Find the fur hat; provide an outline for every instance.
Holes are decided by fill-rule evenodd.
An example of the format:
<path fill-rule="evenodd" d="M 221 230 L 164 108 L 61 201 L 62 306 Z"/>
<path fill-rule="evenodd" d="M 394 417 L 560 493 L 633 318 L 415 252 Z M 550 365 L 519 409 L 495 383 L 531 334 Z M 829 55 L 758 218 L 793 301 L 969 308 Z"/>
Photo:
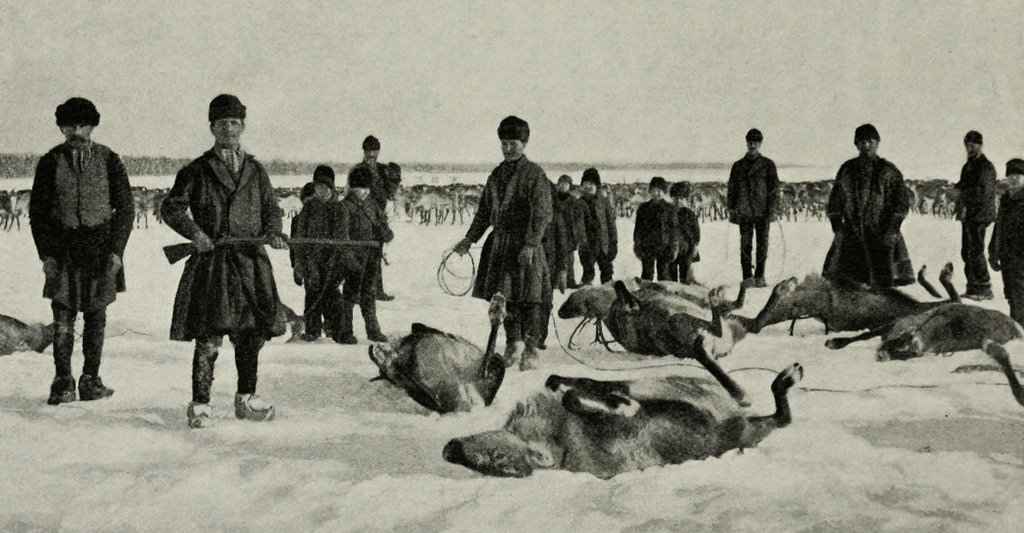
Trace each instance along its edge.
<path fill-rule="evenodd" d="M 965 136 L 964 139 L 964 143 L 968 143 L 983 144 L 983 137 L 981 133 L 974 130 L 970 130 Z"/>
<path fill-rule="evenodd" d="M 236 118 L 244 120 L 246 117 L 246 108 L 236 96 L 228 94 L 220 94 L 211 101 L 209 107 L 208 118 L 211 123 L 223 118 Z"/>
<path fill-rule="evenodd" d="M 581 180 L 581 185 L 585 183 L 591 183 L 598 187 L 601 185 L 601 181 L 600 176 L 596 168 L 591 167 L 584 171 Z"/>
<path fill-rule="evenodd" d="M 557 184 L 567 183 L 571 186 L 573 182 L 572 183 L 572 179 L 569 175 L 565 174 L 562 174 L 558 179 Z"/>
<path fill-rule="evenodd" d="M 524 143 L 528 142 L 530 133 L 529 126 L 527 122 L 515 116 L 508 116 L 500 122 L 497 133 L 500 140 L 519 140 Z"/>
<path fill-rule="evenodd" d="M 662 177 L 655 176 L 650 180 L 648 189 L 650 190 L 656 188 L 660 189 L 662 192 L 667 193 L 668 191 L 668 185 L 665 179 Z"/>
<path fill-rule="evenodd" d="M 313 174 L 313 183 L 323 183 L 333 188 L 335 185 L 335 173 L 332 167 L 325 165 L 318 165 Z"/>
<path fill-rule="evenodd" d="M 1006 165 L 1006 170 L 1005 174 L 1008 176 L 1013 174 L 1020 175 L 1024 175 L 1024 160 L 1017 158 L 1015 158 L 1008 161 Z"/>
<path fill-rule="evenodd" d="M 691 193 L 691 186 L 689 182 L 684 181 L 673 183 L 669 191 L 672 198 L 688 198 Z"/>
<path fill-rule="evenodd" d="M 872 139 L 880 142 L 880 136 L 876 128 L 870 124 L 865 124 L 856 128 L 854 142 L 856 143 L 863 139 Z"/>
<path fill-rule="evenodd" d="M 380 150 L 381 146 L 379 141 L 374 135 L 368 135 L 364 140 L 362 144 L 362 148 L 364 151 L 369 150 Z"/>
<path fill-rule="evenodd" d="M 305 200 L 311 197 L 315 194 L 315 182 L 307 182 L 302 188 L 300 194 L 300 200 L 306 201 Z"/>
<path fill-rule="evenodd" d="M 62 104 L 57 106 L 55 113 L 56 123 L 59 127 L 70 126 L 83 125 L 97 126 L 99 123 L 100 115 L 92 102 L 87 99 L 79 97 L 72 97 Z"/>
<path fill-rule="evenodd" d="M 348 187 L 353 188 L 369 188 L 373 178 L 372 174 L 369 169 L 363 166 L 357 166 L 350 171 L 348 177 Z"/>
<path fill-rule="evenodd" d="M 763 142 L 763 136 L 762 132 L 755 128 L 749 130 L 746 134 L 745 139 L 746 141 Z"/>

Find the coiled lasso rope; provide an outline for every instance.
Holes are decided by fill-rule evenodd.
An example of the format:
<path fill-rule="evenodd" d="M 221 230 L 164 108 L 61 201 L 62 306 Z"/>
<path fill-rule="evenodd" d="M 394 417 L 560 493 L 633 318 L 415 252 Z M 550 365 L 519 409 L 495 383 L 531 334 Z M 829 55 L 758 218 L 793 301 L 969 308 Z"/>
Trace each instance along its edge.
<path fill-rule="evenodd" d="M 445 294 L 458 297 L 466 296 L 473 288 L 476 272 L 476 262 L 471 251 L 466 254 L 469 258 L 470 264 L 470 272 L 468 277 L 451 269 L 449 265 L 449 261 L 453 254 L 458 256 L 452 247 L 442 252 L 442 258 L 437 270 L 436 274 L 438 285 Z M 458 290 L 453 290 L 448 281 L 449 275 L 465 285 L 465 287 Z"/>

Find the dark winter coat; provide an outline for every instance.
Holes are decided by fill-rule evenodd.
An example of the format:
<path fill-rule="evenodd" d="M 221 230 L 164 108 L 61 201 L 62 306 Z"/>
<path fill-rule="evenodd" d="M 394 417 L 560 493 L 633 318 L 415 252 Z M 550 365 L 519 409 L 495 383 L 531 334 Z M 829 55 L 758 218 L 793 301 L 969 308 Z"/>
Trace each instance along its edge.
<path fill-rule="evenodd" d="M 292 237 L 309 238 L 331 238 L 333 235 L 337 210 L 336 201 L 319 199 L 314 197 L 305 202 L 299 214 L 294 217 L 292 227 Z M 317 245 L 298 245 L 290 249 L 293 269 L 308 283 L 315 287 L 319 287 L 324 283 L 333 284 L 340 283 L 342 277 L 336 276 L 334 280 L 323 279 L 335 261 L 334 256 L 337 250 L 329 247 Z"/>
<path fill-rule="evenodd" d="M 1014 266 L 1019 270 L 1024 270 L 1024 188 L 1012 194 L 1008 191 L 1003 193 L 999 200 L 998 212 L 988 249 L 989 259 L 994 259 L 1006 266 Z"/>
<path fill-rule="evenodd" d="M 230 245 L 216 248 L 213 252 L 189 256 L 184 268 L 175 299 L 170 336 L 171 340 L 189 340 L 202 337 L 252 331 L 269 338 L 284 333 L 283 324 L 276 322 L 278 294 L 268 254 L 261 245 Z M 180 170 L 170 191 L 162 203 L 161 212 L 166 224 L 190 241 L 201 230 L 215 242 L 226 237 L 268 237 L 281 234 L 282 222 L 276 196 L 264 167 L 251 155 L 245 154 L 237 179 L 214 151 L 210 150 Z"/>
<path fill-rule="evenodd" d="M 735 224 L 774 219 L 779 197 L 779 181 L 774 161 L 759 154 L 753 158 L 746 156 L 735 162 L 732 166 L 727 186 L 727 206 L 731 222 Z"/>
<path fill-rule="evenodd" d="M 675 233 L 674 238 L 678 251 L 678 256 L 692 255 L 697 251 L 701 237 L 699 221 L 697 216 L 690 208 L 681 205 L 675 207 L 676 222 L 674 228 Z"/>
<path fill-rule="evenodd" d="M 580 243 L 581 255 L 607 256 L 611 260 L 617 255 L 617 243 L 616 212 L 610 201 L 607 197 L 601 197 L 595 194 L 583 194 L 579 200 L 583 208 L 584 218 L 584 225 L 586 232 L 586 243 Z"/>
<path fill-rule="evenodd" d="M 637 208 L 633 235 L 634 245 L 634 251 L 640 259 L 660 259 L 669 261 L 673 260 L 677 247 L 674 239 L 676 232 L 676 209 L 674 205 L 664 200 L 656 200 L 652 199 L 640 204 Z"/>
<path fill-rule="evenodd" d="M 957 201 L 958 207 L 957 212 L 963 211 L 961 218 L 962 222 L 987 224 L 994 222 L 996 215 L 996 171 L 992 163 L 986 158 L 984 154 L 980 154 L 977 158 L 969 159 L 962 167 L 960 179 L 954 186 L 960 193 Z"/>
<path fill-rule="evenodd" d="M 394 236 L 387 222 L 387 218 L 371 195 L 362 201 L 356 195 L 350 192 L 341 201 L 336 203 L 336 211 L 333 234 L 333 238 L 343 240 L 374 241 L 385 243 L 392 241 Z M 341 248 L 341 266 L 350 274 L 356 273 L 360 270 L 374 264 L 380 270 L 381 249 L 357 248 Z"/>
<path fill-rule="evenodd" d="M 568 248 L 566 255 L 570 254 L 577 249 L 580 240 L 584 231 L 582 221 L 582 212 L 581 207 L 576 199 L 568 192 L 564 192 L 558 191 L 556 187 L 553 191 L 552 201 L 553 205 L 553 217 L 564 227 L 566 232 L 564 245 Z"/>
<path fill-rule="evenodd" d="M 552 218 L 551 184 L 542 168 L 524 156 L 514 162 L 502 162 L 489 175 L 481 195 L 477 210 L 465 238 L 471 242 L 477 242 L 489 227 L 493 228 L 484 243 L 473 291 L 473 297 L 489 300 L 495 292 L 502 292 L 512 303 L 542 303 L 550 301 L 552 286 L 548 263 L 542 245 L 542 239 Z M 519 265 L 519 255 L 525 245 L 534 247 L 533 261 L 529 264 Z"/>
<path fill-rule="evenodd" d="M 867 283 L 872 282 L 861 275 L 848 275 L 861 267 L 891 273 L 891 282 L 896 285 L 905 285 L 914 282 L 913 268 L 900 227 L 909 210 L 909 199 L 902 175 L 893 164 L 882 158 L 871 160 L 860 157 L 845 162 L 839 170 L 833 185 L 826 211 L 832 225 L 835 237 L 824 264 L 823 275 L 833 279 L 844 277 Z M 879 253 L 869 252 L 877 248 Z"/>
<path fill-rule="evenodd" d="M 549 264 L 550 271 L 555 274 L 562 270 L 566 270 L 570 266 L 571 254 L 576 248 L 576 237 L 574 233 L 575 199 L 567 193 L 560 193 L 553 184 L 551 188 L 553 203 L 553 216 L 544 237 L 545 254 Z"/>
<path fill-rule="evenodd" d="M 54 258 L 57 262 L 58 274 L 46 279 L 42 295 L 73 310 L 90 311 L 106 306 L 115 300 L 117 293 L 126 290 L 123 267 L 114 274 L 109 272 L 111 255 L 122 257 L 134 223 L 134 208 L 128 176 L 119 156 L 103 144 L 92 143 L 90 156 L 80 174 L 74 171 L 71 148 L 66 144 L 57 145 L 39 160 L 34 178 L 29 209 L 32 234 L 40 259 Z"/>

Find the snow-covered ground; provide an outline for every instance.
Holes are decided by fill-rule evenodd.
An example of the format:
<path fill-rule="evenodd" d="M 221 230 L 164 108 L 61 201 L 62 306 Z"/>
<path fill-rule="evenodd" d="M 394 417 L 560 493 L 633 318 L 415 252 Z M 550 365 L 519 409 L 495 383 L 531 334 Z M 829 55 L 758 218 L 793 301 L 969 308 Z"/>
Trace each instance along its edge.
<path fill-rule="evenodd" d="M 981 351 L 887 363 L 874 362 L 877 340 L 828 351 L 822 326 L 802 321 L 791 338 L 782 324 L 744 340 L 721 364 L 752 394 L 754 411 L 771 412 L 771 372 L 799 360 L 807 374 L 791 394 L 794 424 L 769 436 L 759 447 L 713 459 L 627 473 L 608 480 L 562 471 L 541 471 L 526 479 L 488 478 L 441 460 L 441 449 L 450 438 L 499 427 L 517 401 L 539 390 L 549 373 L 607 378 L 659 374 L 704 375 L 688 360 L 675 367 L 636 368 L 671 361 L 612 354 L 594 344 L 572 354 L 589 365 L 629 369 L 611 373 L 579 364 L 558 346 L 575 324 L 557 319 L 538 371 L 511 371 L 492 406 L 472 413 L 440 416 L 423 409 L 390 384 L 376 380 L 357 312 L 358 345 L 268 343 L 261 355 L 259 393 L 277 406 L 278 419 L 264 425 L 235 420 L 231 407 L 235 375 L 230 346 L 223 348 L 214 386 L 215 427 L 188 430 L 184 410 L 190 397 L 191 344 L 167 341 L 173 297 L 182 266 L 165 264 L 160 247 L 182 240 L 162 225 L 134 231 L 125 258 L 128 289 L 109 309 L 102 377 L 117 393 L 108 400 L 49 406 L 45 402 L 53 371 L 51 353 L 20 352 L 0 359 L 0 526 L 1 530 L 208 531 L 619 531 L 1018 531 L 1024 515 L 1024 410 L 1013 401 L 1003 376 L 994 372 L 950 373 L 963 364 L 990 363 Z M 485 344 L 487 302 L 444 294 L 435 277 L 442 253 L 461 237 L 467 226 L 424 226 L 395 220 L 396 239 L 389 247 L 384 286 L 398 298 L 377 306 L 385 333 L 399 337 L 417 320 Z M 40 298 L 43 276 L 28 230 L 0 234 L 0 312 L 27 321 L 50 321 L 48 301 Z M 818 271 L 830 239 L 828 223 L 815 221 L 773 224 L 768 281 Z M 945 262 L 955 261 L 957 287 L 964 287 L 957 222 L 914 216 L 903 226 L 915 267 L 927 263 L 934 277 Z M 739 280 L 738 230 L 724 223 L 706 223 L 697 276 L 704 284 L 736 284 Z M 270 250 L 283 300 L 300 311 L 303 291 L 292 283 L 286 252 Z M 617 277 L 638 275 L 640 262 L 631 256 L 632 219 L 619 219 L 620 255 L 615 262 Z M 769 289 L 754 289 L 743 313 L 752 315 L 766 299 Z M 1002 298 L 984 304 L 1006 311 Z M 1020 363 L 1024 350 L 1014 346 L 1010 353 Z M 453 260 L 450 267 L 465 270 L 469 262 Z M 73 366 L 81 369 L 80 345 Z M 454 289 L 467 281 L 450 277 Z M 926 298 L 916 286 L 908 292 Z M 998 274 L 993 289 L 1001 296 Z"/>

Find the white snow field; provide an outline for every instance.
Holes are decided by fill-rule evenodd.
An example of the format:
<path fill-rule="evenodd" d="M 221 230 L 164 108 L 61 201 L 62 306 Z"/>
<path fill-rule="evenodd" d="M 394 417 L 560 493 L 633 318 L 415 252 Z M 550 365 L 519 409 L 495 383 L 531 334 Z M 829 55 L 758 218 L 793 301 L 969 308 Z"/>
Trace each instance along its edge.
<path fill-rule="evenodd" d="M 810 320 L 799 323 L 793 337 L 783 323 L 742 341 L 721 363 L 752 394 L 754 412 L 773 411 L 769 386 L 775 371 L 797 360 L 805 366 L 805 379 L 790 392 L 794 422 L 742 453 L 623 474 L 609 480 L 563 471 L 540 471 L 525 479 L 490 478 L 442 461 L 441 450 L 450 438 L 499 427 L 519 400 L 539 390 L 550 373 L 612 379 L 642 375 L 705 375 L 692 361 L 614 354 L 595 344 L 573 353 L 579 364 L 558 346 L 576 324 L 557 319 L 538 371 L 510 371 L 492 406 L 471 413 L 440 416 L 418 406 L 400 390 L 375 378 L 358 312 L 355 323 L 360 345 L 285 343 L 285 337 L 274 339 L 261 351 L 259 393 L 277 407 L 278 419 L 265 424 L 236 420 L 231 409 L 236 377 L 229 342 L 222 351 L 213 388 L 214 427 L 188 430 L 184 412 L 190 397 L 191 344 L 168 341 L 172 302 L 182 265 L 166 265 L 161 246 L 184 241 L 163 225 L 134 230 L 124 258 L 128 288 L 109 309 L 102 378 L 117 393 L 108 400 L 47 406 L 46 399 L 53 372 L 51 353 L 20 352 L 0 359 L 0 530 L 9 531 L 769 531 L 1019 531 L 1024 517 L 1024 409 L 1013 400 L 1003 375 L 994 371 L 951 373 L 960 365 L 992 363 L 979 351 L 899 362 L 875 362 L 876 339 L 835 352 L 824 347 L 824 327 Z M 397 237 L 387 250 L 384 287 L 397 298 L 377 306 L 385 334 L 397 338 L 417 321 L 464 336 L 483 347 L 487 336 L 486 301 L 445 295 L 435 276 L 443 252 L 464 235 L 467 225 L 425 226 L 399 220 L 392 223 Z M 0 312 L 30 322 L 50 321 L 49 302 L 41 297 L 43 275 L 28 229 L 0 234 Z M 832 235 L 826 221 L 773 223 L 768 269 L 769 283 L 819 270 Z M 954 261 L 956 286 L 964 289 L 957 222 L 913 215 L 903 226 L 915 268 L 927 263 L 933 280 L 945 262 Z M 704 224 L 698 279 L 708 286 L 727 283 L 734 294 L 740 277 L 737 227 L 719 222 Z M 292 284 L 287 252 L 269 250 L 283 300 L 301 313 L 302 289 Z M 637 276 L 640 262 L 630 255 L 633 219 L 620 219 L 616 277 Z M 754 288 L 742 314 L 754 315 L 771 290 Z M 995 300 L 981 304 L 1006 311 L 999 274 L 994 275 Z M 1024 349 L 1011 344 L 1011 356 L 1021 365 Z M 78 342 L 73 363 L 77 375 L 82 364 Z M 452 260 L 451 268 L 466 270 L 469 262 Z M 906 291 L 929 299 L 919 286 Z"/>

